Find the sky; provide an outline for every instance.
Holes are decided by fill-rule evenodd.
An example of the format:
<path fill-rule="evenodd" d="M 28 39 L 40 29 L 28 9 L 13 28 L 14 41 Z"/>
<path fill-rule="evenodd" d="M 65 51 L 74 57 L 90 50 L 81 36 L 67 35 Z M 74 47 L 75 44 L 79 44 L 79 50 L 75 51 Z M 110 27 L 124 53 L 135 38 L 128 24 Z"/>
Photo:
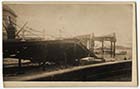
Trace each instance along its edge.
<path fill-rule="evenodd" d="M 53 35 L 54 36 L 59 37 L 60 35 L 64 37 L 68 37 L 87 34 L 94 33 L 95 36 L 100 36 L 110 34 L 115 32 L 116 33 L 117 43 L 118 45 L 131 46 L 132 44 L 132 38 L 133 18 L 133 8 L 131 4 L 101 4 L 97 3 L 99 4 L 9 4 L 8 6 L 14 10 L 18 16 L 17 18 L 17 22 L 21 27 L 24 23 L 28 22 L 28 26 L 33 28 L 39 31 L 43 31 L 44 30 L 45 37 L 49 39 L 49 35 Z M 61 35 L 60 33 L 61 30 Z"/>

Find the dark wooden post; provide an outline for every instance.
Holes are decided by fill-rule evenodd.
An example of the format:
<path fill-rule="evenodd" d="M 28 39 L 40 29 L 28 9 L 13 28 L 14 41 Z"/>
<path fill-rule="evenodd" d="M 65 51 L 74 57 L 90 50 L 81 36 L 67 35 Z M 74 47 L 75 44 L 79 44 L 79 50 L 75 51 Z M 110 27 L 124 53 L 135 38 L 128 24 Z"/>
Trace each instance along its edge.
<path fill-rule="evenodd" d="M 46 70 L 45 66 L 46 68 L 46 62 L 44 61 L 42 65 L 42 70 L 45 71 Z"/>
<path fill-rule="evenodd" d="M 21 60 L 23 59 L 19 58 L 18 61 L 18 69 L 17 73 L 20 74 L 22 74 L 23 73 L 22 64 Z"/>
<path fill-rule="evenodd" d="M 94 52 L 95 40 L 94 33 L 92 33 L 92 50 L 93 54 Z"/>
<path fill-rule="evenodd" d="M 94 54 L 94 50 L 95 42 L 93 39 L 92 44 L 92 51 Z"/>
<path fill-rule="evenodd" d="M 77 65 L 75 66 L 80 65 L 80 59 L 78 57 L 78 60 L 76 56 L 77 54 L 76 55 L 77 49 L 77 45 L 78 44 L 74 43 L 74 47 L 73 51 L 74 55 L 74 60 L 76 61 L 72 61 L 72 63 L 74 66 Z"/>
<path fill-rule="evenodd" d="M 18 64 L 19 70 L 22 66 L 21 65 L 21 59 L 19 59 Z"/>
<path fill-rule="evenodd" d="M 112 52 L 112 41 L 109 42 L 111 42 L 111 46 L 110 50 L 111 54 L 110 52 L 111 56 L 111 58 L 113 53 Z"/>
<path fill-rule="evenodd" d="M 116 42 L 114 40 L 114 44 L 113 53 L 113 57 L 115 57 L 116 45 L 115 44 Z"/>
<path fill-rule="evenodd" d="M 102 56 L 104 59 L 104 41 L 102 41 Z"/>

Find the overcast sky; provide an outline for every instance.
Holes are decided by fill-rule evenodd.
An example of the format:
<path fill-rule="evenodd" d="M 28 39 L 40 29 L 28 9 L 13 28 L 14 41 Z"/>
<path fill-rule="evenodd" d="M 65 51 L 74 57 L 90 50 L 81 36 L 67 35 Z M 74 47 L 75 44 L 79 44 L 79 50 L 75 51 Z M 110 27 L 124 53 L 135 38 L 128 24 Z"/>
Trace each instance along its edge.
<path fill-rule="evenodd" d="M 82 5 L 74 4 L 25 4 L 16 4 L 18 5 L 13 4 L 11 5 L 9 5 L 16 13 L 18 16 L 17 20 L 17 24 L 20 24 L 21 26 L 26 22 L 28 22 L 28 26 L 36 29 L 41 31 L 44 29 L 47 35 L 48 34 L 58 36 L 59 36 L 59 29 L 63 30 L 62 31 L 61 35 L 66 36 L 72 36 L 84 34 L 94 33 L 95 36 L 97 36 L 109 34 L 115 32 L 117 37 L 117 44 L 131 46 L 132 36 L 132 28 L 133 22 L 132 24 L 133 9 L 132 5 L 128 4 L 80 4 Z"/>

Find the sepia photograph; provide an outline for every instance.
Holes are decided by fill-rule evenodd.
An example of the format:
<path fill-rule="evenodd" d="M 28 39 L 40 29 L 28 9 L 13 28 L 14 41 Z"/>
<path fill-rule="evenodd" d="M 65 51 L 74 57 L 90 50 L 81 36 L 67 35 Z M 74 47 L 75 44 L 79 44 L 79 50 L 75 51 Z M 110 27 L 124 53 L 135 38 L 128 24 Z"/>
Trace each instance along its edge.
<path fill-rule="evenodd" d="M 56 86 L 137 86 L 137 63 L 136 40 L 136 19 L 135 2 L 32 2 L 6 2 L 6 1 L 2 3 L 2 23 L 3 45 L 3 75 L 4 87 L 33 87 Z"/>

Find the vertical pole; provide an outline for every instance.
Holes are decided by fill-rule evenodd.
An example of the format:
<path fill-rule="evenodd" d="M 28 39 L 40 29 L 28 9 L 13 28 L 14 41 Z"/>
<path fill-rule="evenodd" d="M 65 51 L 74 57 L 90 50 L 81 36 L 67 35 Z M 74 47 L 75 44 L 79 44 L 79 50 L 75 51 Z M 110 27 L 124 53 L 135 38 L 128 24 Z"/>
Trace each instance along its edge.
<path fill-rule="evenodd" d="M 22 59 L 19 58 L 18 63 L 18 73 L 21 74 L 22 73 L 22 69 L 20 68 L 22 68 L 21 61 Z"/>
<path fill-rule="evenodd" d="M 92 33 L 91 36 L 91 49 L 94 54 L 94 48 L 95 44 L 94 33 Z"/>
<path fill-rule="evenodd" d="M 25 39 L 25 30 L 22 31 L 22 37 L 24 41 Z"/>
<path fill-rule="evenodd" d="M 113 57 L 115 57 L 115 52 L 116 48 L 115 41 L 114 42 L 114 48 Z"/>
<path fill-rule="evenodd" d="M 21 67 L 21 59 L 19 59 L 18 66 L 20 70 Z"/>
<path fill-rule="evenodd" d="M 104 41 L 102 41 L 102 56 L 104 59 Z"/>
<path fill-rule="evenodd" d="M 74 58 L 76 61 L 76 43 L 74 43 Z"/>
<path fill-rule="evenodd" d="M 116 45 L 115 46 L 116 40 L 116 35 L 117 34 L 113 33 L 114 41 L 114 46 L 113 50 L 114 48 L 113 57 L 115 57 Z"/>
<path fill-rule="evenodd" d="M 90 40 L 87 40 L 87 48 L 90 49 Z"/>
<path fill-rule="evenodd" d="M 94 54 L 94 50 L 95 42 L 93 39 L 92 44 L 93 44 L 92 47 L 92 51 Z"/>
<path fill-rule="evenodd" d="M 90 34 L 89 41 L 89 48 L 91 51 L 92 47 L 92 44 L 93 34 Z"/>
<path fill-rule="evenodd" d="M 45 71 L 47 69 L 45 68 L 46 66 L 45 62 L 46 64 L 45 60 L 42 65 L 42 70 Z"/>
<path fill-rule="evenodd" d="M 111 56 L 111 58 L 113 53 L 112 52 L 112 41 L 109 42 L 111 42 L 111 46 L 110 50 L 111 54 L 110 52 Z"/>
<path fill-rule="evenodd" d="M 73 49 L 74 53 L 74 60 L 76 61 L 72 61 L 73 63 L 72 64 L 77 66 L 78 64 L 79 66 L 80 62 L 79 58 L 76 57 L 77 53 L 76 55 L 77 49 L 77 45 L 78 44 L 74 43 L 74 51 Z M 78 56 L 79 56 L 79 55 L 78 54 Z"/>

